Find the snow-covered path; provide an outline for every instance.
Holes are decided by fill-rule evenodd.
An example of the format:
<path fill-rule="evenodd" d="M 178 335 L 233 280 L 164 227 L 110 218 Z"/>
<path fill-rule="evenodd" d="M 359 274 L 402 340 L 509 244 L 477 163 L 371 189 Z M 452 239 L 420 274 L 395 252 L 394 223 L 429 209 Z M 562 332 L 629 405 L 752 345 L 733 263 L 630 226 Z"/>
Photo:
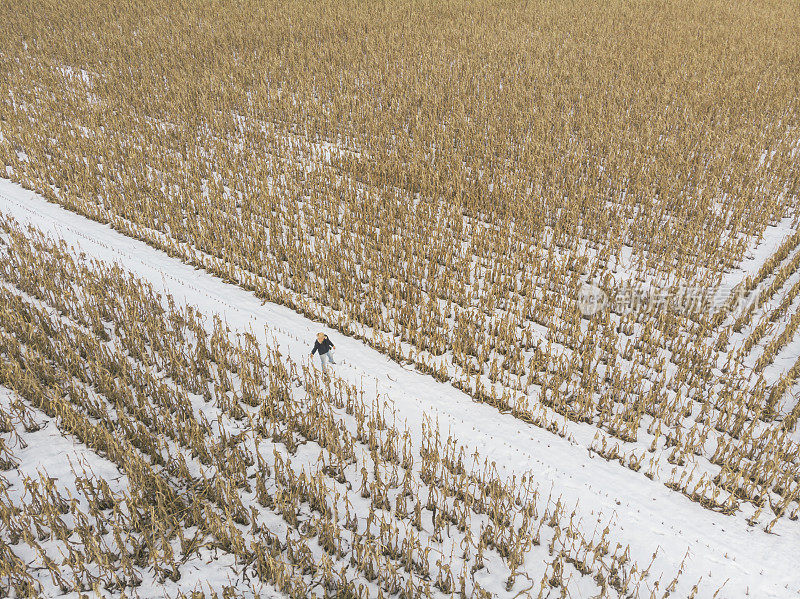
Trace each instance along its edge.
<path fill-rule="evenodd" d="M 233 330 L 250 330 L 264 344 L 277 345 L 297 361 L 307 360 L 316 331 L 327 331 L 337 346 L 337 375 L 362 386 L 367 393 L 384 395 L 394 402 L 399 419 L 407 422 L 411 431 L 419 432 L 424 413 L 438 418 L 443 430 L 449 427 L 458 440 L 496 461 L 498 471 L 518 475 L 532 469 L 544 492 L 550 488 L 571 507 L 580 501 L 578 512 L 583 516 L 583 528 L 589 535 L 596 525 L 601 530 L 610 521 L 614 540 L 631 547 L 632 557 L 645 567 L 657 553 L 651 572 L 655 581 L 664 572 L 663 586 L 669 583 L 688 551 L 683 576 L 674 595 L 684 597 L 702 577 L 699 596 L 710 597 L 724 584 L 717 597 L 795 597 L 800 595 L 800 570 L 796 566 L 800 543 L 797 526 L 779 524 L 771 536 L 741 519 L 709 512 L 661 483 L 589 454 L 583 444 L 576 444 L 477 402 L 448 384 L 403 367 L 355 339 L 347 338 L 282 306 L 263 303 L 251 293 L 183 263 L 135 239 L 129 238 L 106 226 L 70 212 L 4 179 L 0 179 L 0 211 L 63 239 L 91 257 L 117 262 L 177 300 L 195 305 L 207 317 L 219 313 Z"/>

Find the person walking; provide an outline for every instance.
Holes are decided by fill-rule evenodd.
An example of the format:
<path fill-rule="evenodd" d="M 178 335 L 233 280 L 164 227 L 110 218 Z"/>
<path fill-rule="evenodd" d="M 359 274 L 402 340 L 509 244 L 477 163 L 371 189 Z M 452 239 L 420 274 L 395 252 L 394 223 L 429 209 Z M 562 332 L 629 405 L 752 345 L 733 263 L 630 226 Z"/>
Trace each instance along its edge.
<path fill-rule="evenodd" d="M 317 335 L 316 341 L 311 353 L 312 357 L 317 352 L 319 352 L 320 361 L 323 372 L 327 372 L 327 363 L 336 364 L 333 358 L 332 350 L 336 348 L 325 333 L 320 332 Z"/>

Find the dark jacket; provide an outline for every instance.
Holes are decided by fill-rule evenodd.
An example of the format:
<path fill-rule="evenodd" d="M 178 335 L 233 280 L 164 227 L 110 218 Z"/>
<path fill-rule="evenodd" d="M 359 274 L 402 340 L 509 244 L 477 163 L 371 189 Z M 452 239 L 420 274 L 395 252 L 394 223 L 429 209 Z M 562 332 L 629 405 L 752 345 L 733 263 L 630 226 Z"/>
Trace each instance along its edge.
<path fill-rule="evenodd" d="M 315 352 L 319 351 L 320 355 L 326 354 L 331 348 L 332 350 L 333 345 L 329 338 L 326 336 L 322 343 L 317 340 L 311 353 L 313 356 Z"/>

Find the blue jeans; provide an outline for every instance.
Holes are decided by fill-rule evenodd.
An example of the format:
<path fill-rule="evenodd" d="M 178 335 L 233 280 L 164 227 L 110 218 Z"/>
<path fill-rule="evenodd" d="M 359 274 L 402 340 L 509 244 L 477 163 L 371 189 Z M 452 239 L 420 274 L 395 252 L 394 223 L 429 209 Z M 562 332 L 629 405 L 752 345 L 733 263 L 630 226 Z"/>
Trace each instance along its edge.
<path fill-rule="evenodd" d="M 321 365 L 323 371 L 326 371 L 328 361 L 332 364 L 336 364 L 335 359 L 334 361 L 332 351 L 329 350 L 328 352 L 319 354 L 320 361 Z"/>

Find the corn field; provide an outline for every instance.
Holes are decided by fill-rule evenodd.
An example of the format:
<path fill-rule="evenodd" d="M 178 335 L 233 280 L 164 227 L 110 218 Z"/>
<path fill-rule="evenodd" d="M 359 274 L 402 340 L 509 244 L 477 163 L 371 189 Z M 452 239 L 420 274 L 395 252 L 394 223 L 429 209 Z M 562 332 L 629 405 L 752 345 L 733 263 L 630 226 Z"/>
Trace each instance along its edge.
<path fill-rule="evenodd" d="M 336 330 L 523 423 L 584 446 L 590 454 L 658 483 L 686 500 L 770 534 L 780 525 L 795 535 L 800 511 L 800 201 L 800 18 L 795 3 L 783 1 L 557 2 L 453 1 L 109 2 L 45 1 L 0 4 L 0 174 L 58 204 Z M 14 391 L 0 417 L 18 447 L 46 421 L 114 464 L 127 481 L 117 491 L 76 466 L 72 474 L 83 496 L 70 499 L 46 478 L 15 478 L 14 442 L 1 441 L 4 546 L 0 571 L 9 573 L 0 594 L 136 589 L 146 572 L 157 581 L 176 580 L 192 561 L 224 554 L 248 581 L 294 596 L 567 596 L 574 591 L 614 596 L 670 594 L 674 581 L 653 582 L 648 567 L 575 521 L 573 511 L 538 487 L 535 471 L 512 483 L 493 470 L 489 456 L 464 453 L 463 442 L 429 421 L 421 433 L 397 423 L 388 405 L 367 402 L 362 389 L 319 373 L 213 318 L 159 294 L 121 268 L 76 259 L 68 248 L 5 217 L 2 221 L 0 384 Z M 606 296 L 635 298 L 659 290 L 668 301 L 616 305 L 587 315 L 579 298 L 588 284 Z M 683 290 L 720 290 L 730 283 L 731 293 L 713 305 L 672 302 Z M 768 246 L 769 252 L 748 272 L 753 249 Z M 61 564 L 43 538 L 54 542 L 69 559 Z M 418 452 L 408 436 L 420 433 L 425 442 Z"/>
<path fill-rule="evenodd" d="M 542 596 L 588 587 L 607 597 L 637 593 L 649 571 L 630 560 L 627 548 L 609 543 L 607 529 L 586 533 L 560 499 L 541 495 L 532 474 L 511 482 L 500 480 L 492 464 L 476 453 L 471 455 L 432 423 L 425 423 L 420 451 L 413 451 L 408 433 L 381 404 L 365 404 L 361 390 L 283 359 L 276 349 L 264 355 L 250 335 L 235 335 L 217 318 L 209 335 L 201 313 L 155 294 L 150 287 L 115 267 L 74 261 L 63 245 L 7 220 L 2 222 L 4 267 L 0 289 L 0 384 L 16 392 L 0 411 L 3 432 L 0 513 L 6 545 L 2 556 L 3 594 L 23 597 L 60 592 L 119 592 L 141 586 L 147 569 L 158 583 L 181 580 L 181 566 L 204 556 L 228 556 L 245 578 L 295 596 L 517 596 L 521 590 Z M 126 490 L 114 492 L 107 481 L 73 466 L 79 497 L 68 496 L 44 470 L 35 477 L 13 473 L 19 464 L 14 451 L 49 423 L 114 464 L 127 481 Z M 485 568 L 504 572 L 501 588 L 483 587 Z"/>

